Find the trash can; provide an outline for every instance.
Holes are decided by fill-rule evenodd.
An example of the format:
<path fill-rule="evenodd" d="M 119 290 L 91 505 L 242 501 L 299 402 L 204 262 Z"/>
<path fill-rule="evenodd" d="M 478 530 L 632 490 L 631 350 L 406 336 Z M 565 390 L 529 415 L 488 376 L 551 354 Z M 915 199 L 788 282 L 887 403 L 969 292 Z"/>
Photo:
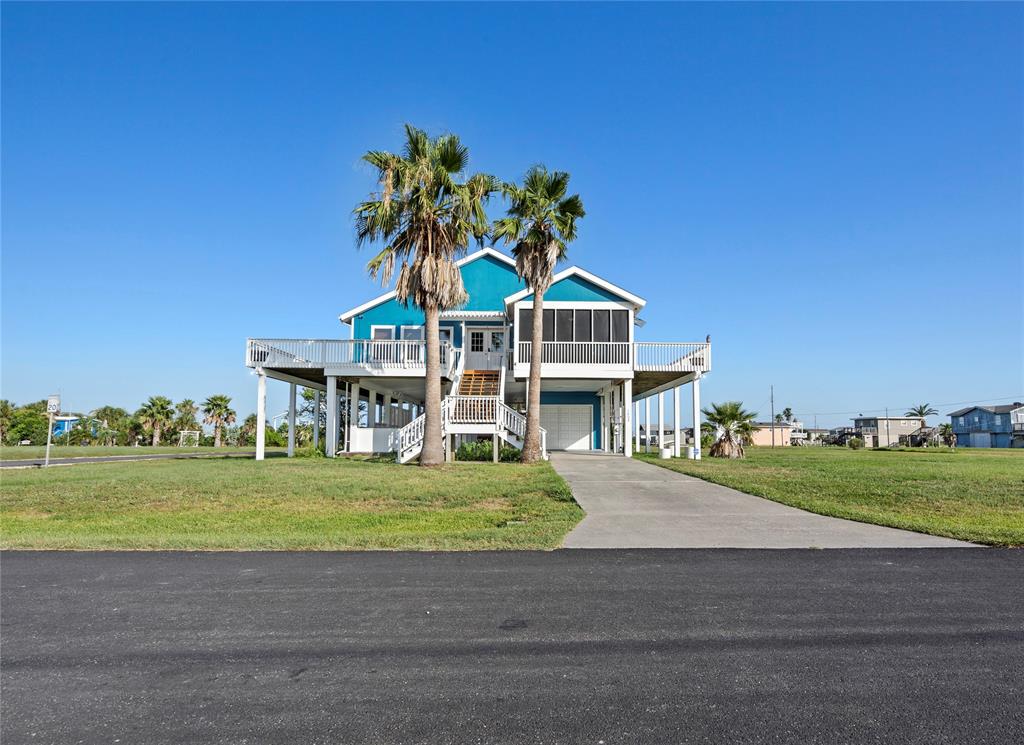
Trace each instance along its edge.
<path fill-rule="evenodd" d="M 693 446 L 689 446 L 686 450 L 687 458 L 691 460 L 695 458 L 695 449 Z"/>

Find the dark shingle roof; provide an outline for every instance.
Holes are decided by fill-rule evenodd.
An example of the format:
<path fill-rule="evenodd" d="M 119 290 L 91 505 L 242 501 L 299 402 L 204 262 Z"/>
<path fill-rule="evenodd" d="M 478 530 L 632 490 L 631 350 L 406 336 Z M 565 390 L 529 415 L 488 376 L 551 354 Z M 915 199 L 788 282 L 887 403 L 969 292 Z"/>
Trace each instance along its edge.
<path fill-rule="evenodd" d="M 1012 404 L 989 406 L 972 406 L 951 412 L 946 416 L 961 416 L 976 409 L 980 409 L 995 414 L 1005 414 L 1023 406 L 1022 402 L 1016 402 Z"/>

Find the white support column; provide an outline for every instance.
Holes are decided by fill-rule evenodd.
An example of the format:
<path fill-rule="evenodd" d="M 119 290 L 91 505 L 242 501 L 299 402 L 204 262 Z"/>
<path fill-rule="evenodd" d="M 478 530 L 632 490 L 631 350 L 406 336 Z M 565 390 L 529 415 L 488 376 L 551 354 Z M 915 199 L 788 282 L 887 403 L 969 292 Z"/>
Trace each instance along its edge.
<path fill-rule="evenodd" d="M 258 380 L 257 409 L 256 414 L 257 419 L 256 426 L 256 461 L 264 460 L 265 456 L 266 424 L 266 375 L 261 368 L 257 370 Z"/>
<path fill-rule="evenodd" d="M 673 451 L 673 457 L 680 458 L 681 448 L 680 407 L 680 402 L 682 387 L 678 386 L 673 391 L 674 413 L 673 424 L 674 428 Z"/>
<path fill-rule="evenodd" d="M 392 427 L 392 404 L 393 400 L 390 393 L 385 393 L 383 397 L 383 404 L 381 422 L 385 427 Z"/>
<path fill-rule="evenodd" d="M 664 446 L 664 416 L 665 412 L 664 401 L 664 390 L 658 394 L 658 444 L 659 452 Z"/>
<path fill-rule="evenodd" d="M 358 383 L 353 383 L 350 388 L 349 431 L 348 435 L 349 441 L 349 452 L 355 452 L 355 445 L 359 421 L 359 409 L 360 387 Z"/>
<path fill-rule="evenodd" d="M 321 405 L 321 392 L 317 389 L 314 393 L 314 400 L 313 409 L 314 413 L 313 420 L 313 443 L 314 449 L 319 449 L 320 431 L 320 424 L 319 417 Z"/>
<path fill-rule="evenodd" d="M 641 448 L 640 431 L 640 424 L 641 420 L 640 415 L 640 402 L 636 401 L 632 405 L 634 411 L 633 422 L 635 430 L 635 444 L 634 451 L 639 453 Z"/>
<path fill-rule="evenodd" d="M 623 384 L 623 408 L 624 417 L 623 430 L 623 453 L 625 457 L 632 458 L 633 431 L 632 430 L 633 425 L 632 416 L 634 407 L 632 400 L 632 379 L 626 379 Z"/>
<path fill-rule="evenodd" d="M 612 430 L 613 434 L 612 441 L 612 452 L 617 453 L 621 445 L 621 422 L 622 418 L 620 410 L 620 386 L 616 385 L 612 387 L 611 396 Z M 615 426 L 618 422 L 618 427 Z"/>
<path fill-rule="evenodd" d="M 367 426 L 371 428 L 377 425 L 377 391 L 374 389 L 368 389 L 368 403 Z"/>
<path fill-rule="evenodd" d="M 650 450 L 651 428 L 650 405 L 650 396 L 644 398 L 644 419 L 645 435 L 644 452 L 649 454 Z"/>
<path fill-rule="evenodd" d="M 326 431 L 326 457 L 336 457 L 338 440 L 337 435 L 338 428 L 337 423 L 338 400 L 337 389 L 337 376 L 327 376 Z"/>
<path fill-rule="evenodd" d="M 296 422 L 296 399 L 297 387 L 295 383 L 289 383 L 288 431 L 287 452 L 288 457 L 294 457 L 295 452 L 296 432 L 295 434 Z"/>
<path fill-rule="evenodd" d="M 694 460 L 701 460 L 701 444 L 700 421 L 700 374 L 698 373 L 695 377 L 692 383 L 692 401 L 694 436 Z"/>

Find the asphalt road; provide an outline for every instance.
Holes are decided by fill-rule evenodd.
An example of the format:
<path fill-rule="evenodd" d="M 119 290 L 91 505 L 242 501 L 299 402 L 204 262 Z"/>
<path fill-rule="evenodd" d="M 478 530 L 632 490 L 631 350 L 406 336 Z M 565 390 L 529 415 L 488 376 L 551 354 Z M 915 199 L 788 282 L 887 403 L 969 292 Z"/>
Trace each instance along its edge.
<path fill-rule="evenodd" d="M 2 585 L 2 741 L 14 743 L 756 743 L 1009 743 L 1024 739 L 1024 552 L 1004 550 L 868 549 L 824 551 L 667 550 L 422 554 L 368 553 L 337 554 L 5 553 L 0 561 Z"/>

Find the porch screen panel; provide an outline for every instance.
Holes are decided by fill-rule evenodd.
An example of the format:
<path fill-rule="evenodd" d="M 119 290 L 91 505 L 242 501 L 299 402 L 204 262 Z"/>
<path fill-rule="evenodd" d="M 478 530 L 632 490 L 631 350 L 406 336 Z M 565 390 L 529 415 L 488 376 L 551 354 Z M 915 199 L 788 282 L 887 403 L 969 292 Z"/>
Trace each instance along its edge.
<path fill-rule="evenodd" d="M 542 342 L 555 341 L 555 314 L 553 309 L 545 309 L 543 312 L 543 335 Z"/>
<path fill-rule="evenodd" d="M 581 342 L 588 342 L 592 341 L 592 318 L 590 310 L 575 310 L 575 317 L 574 341 Z"/>
<path fill-rule="evenodd" d="M 628 320 L 629 312 L 625 310 L 612 310 L 612 341 L 617 343 L 612 348 L 612 357 L 611 362 L 618 364 L 629 362 L 629 352 L 628 347 L 625 343 L 629 341 L 629 335 Z"/>
<path fill-rule="evenodd" d="M 610 310 L 593 310 L 593 341 L 598 342 L 610 342 Z"/>
<path fill-rule="evenodd" d="M 556 312 L 556 341 L 573 341 L 573 311 L 570 309 L 558 309 Z"/>
<path fill-rule="evenodd" d="M 519 312 L 518 341 L 532 341 L 533 321 L 533 309 L 522 308 Z"/>

